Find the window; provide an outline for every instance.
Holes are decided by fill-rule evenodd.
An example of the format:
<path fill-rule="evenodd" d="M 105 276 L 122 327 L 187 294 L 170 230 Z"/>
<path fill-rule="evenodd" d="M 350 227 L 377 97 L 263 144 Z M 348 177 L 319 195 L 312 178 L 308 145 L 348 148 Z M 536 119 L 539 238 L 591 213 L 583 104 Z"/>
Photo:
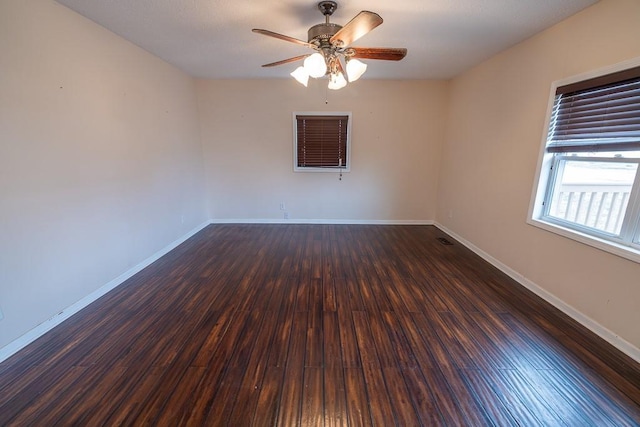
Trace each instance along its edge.
<path fill-rule="evenodd" d="M 540 177 L 531 214 L 531 220 L 551 227 L 543 227 L 562 234 L 640 262 L 640 65 L 619 71 L 583 80 L 556 85 L 541 162 Z"/>
<path fill-rule="evenodd" d="M 307 112 L 303 113 L 294 113 L 294 171 L 341 171 L 348 172 L 350 168 L 350 141 L 351 113 L 315 112 Z"/>

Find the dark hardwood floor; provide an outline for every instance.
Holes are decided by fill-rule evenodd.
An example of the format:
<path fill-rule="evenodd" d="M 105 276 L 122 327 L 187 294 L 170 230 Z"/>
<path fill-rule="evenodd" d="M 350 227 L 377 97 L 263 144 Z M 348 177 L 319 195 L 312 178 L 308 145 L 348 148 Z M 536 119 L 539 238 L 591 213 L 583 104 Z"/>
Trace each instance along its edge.
<path fill-rule="evenodd" d="M 640 426 L 640 366 L 502 274 L 433 226 L 292 225 L 214 225 L 207 228 L 99 300 L 0 364 L 0 426 L 107 425 L 278 425 L 282 426 L 345 425 L 417 426 L 457 425 Z"/>

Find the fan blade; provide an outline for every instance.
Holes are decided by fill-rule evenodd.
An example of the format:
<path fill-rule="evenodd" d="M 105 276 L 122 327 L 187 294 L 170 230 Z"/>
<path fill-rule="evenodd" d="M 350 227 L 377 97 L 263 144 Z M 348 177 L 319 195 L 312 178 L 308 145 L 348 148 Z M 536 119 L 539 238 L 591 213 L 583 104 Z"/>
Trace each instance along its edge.
<path fill-rule="evenodd" d="M 285 64 L 297 61 L 304 59 L 309 56 L 311 55 L 309 54 L 304 54 L 306 55 L 302 55 L 290 58 L 275 62 L 267 64 L 262 65 L 262 67 L 271 67 Z"/>
<path fill-rule="evenodd" d="M 299 39 L 294 38 L 267 30 L 261 29 L 253 29 L 252 31 L 256 33 L 276 38 L 282 40 L 305 46 L 313 48 L 316 46 L 312 44 Z"/>
<path fill-rule="evenodd" d="M 378 14 L 368 11 L 362 11 L 357 15 L 336 33 L 331 37 L 330 42 L 339 46 L 344 47 L 349 45 L 369 32 L 384 22 Z"/>
<path fill-rule="evenodd" d="M 350 47 L 355 53 L 351 56 L 355 58 L 398 61 L 402 59 L 406 56 L 407 52 L 407 48 L 378 48 L 356 47 Z"/>

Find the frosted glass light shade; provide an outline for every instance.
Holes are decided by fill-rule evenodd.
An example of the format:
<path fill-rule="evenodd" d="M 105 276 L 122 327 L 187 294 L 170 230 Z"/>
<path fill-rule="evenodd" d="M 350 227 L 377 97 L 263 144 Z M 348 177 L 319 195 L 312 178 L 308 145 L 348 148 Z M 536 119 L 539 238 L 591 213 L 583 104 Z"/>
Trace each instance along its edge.
<path fill-rule="evenodd" d="M 306 87 L 307 87 L 309 78 L 309 75 L 307 71 L 303 66 L 299 66 L 298 68 L 291 73 L 289 74 L 293 77 L 300 83 Z"/>
<path fill-rule="evenodd" d="M 367 65 L 357 59 L 348 59 L 346 66 L 346 70 L 349 81 L 353 82 L 360 78 L 363 75 L 367 68 Z"/>
<path fill-rule="evenodd" d="M 340 89 L 346 86 L 347 82 L 342 73 L 338 71 L 338 73 L 331 74 L 330 79 L 328 86 L 329 89 L 336 90 Z"/>
<path fill-rule="evenodd" d="M 324 76 L 327 70 L 327 66 L 324 57 L 321 53 L 316 52 L 308 57 L 304 60 L 304 67 L 310 77 L 317 78 Z"/>

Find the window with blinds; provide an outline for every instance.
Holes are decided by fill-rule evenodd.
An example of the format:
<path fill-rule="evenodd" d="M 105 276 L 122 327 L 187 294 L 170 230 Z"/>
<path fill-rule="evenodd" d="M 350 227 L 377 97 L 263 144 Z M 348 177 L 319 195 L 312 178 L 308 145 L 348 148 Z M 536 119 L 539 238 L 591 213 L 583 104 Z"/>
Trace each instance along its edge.
<path fill-rule="evenodd" d="M 548 122 L 547 135 L 543 154 L 540 164 L 540 179 L 532 208 L 531 220 L 552 227 L 547 229 L 640 262 L 640 65 L 591 78 L 558 85 L 554 93 L 553 104 Z"/>
<path fill-rule="evenodd" d="M 631 69 L 576 83 L 557 87 L 549 133 L 547 151 L 552 153 L 565 152 L 630 151 L 640 150 L 640 67 Z"/>
<path fill-rule="evenodd" d="M 351 113 L 307 112 L 308 113 L 294 113 L 294 171 L 330 171 L 334 170 L 349 171 L 350 165 L 350 135 Z"/>

